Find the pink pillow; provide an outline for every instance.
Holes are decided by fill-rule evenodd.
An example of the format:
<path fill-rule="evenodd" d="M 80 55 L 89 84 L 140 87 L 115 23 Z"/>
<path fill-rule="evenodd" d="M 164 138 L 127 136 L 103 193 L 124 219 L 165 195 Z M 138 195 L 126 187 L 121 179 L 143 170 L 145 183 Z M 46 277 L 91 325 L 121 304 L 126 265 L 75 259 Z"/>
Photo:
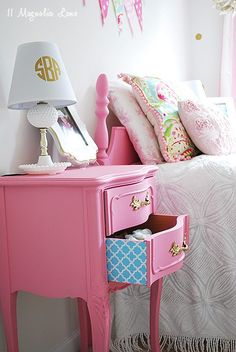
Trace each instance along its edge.
<path fill-rule="evenodd" d="M 122 74 L 118 76 L 131 85 L 135 96 L 144 113 L 145 113 L 148 119 L 153 126 L 158 139 L 162 155 L 167 162 L 172 162 L 189 159 L 194 156 L 195 156 L 197 151 L 186 132 L 180 120 L 178 113 L 178 96 L 169 84 L 158 78 L 154 77 L 139 77 Z"/>
<path fill-rule="evenodd" d="M 222 154 L 229 154 L 236 151 L 236 140 L 235 136 L 236 134 L 230 121 L 220 109 L 206 101 L 202 102 L 199 102 L 191 100 L 186 100 L 178 103 L 180 118 L 192 140 L 198 148 L 201 151 L 205 154 L 217 155 Z"/>
<path fill-rule="evenodd" d="M 140 159 L 143 164 L 157 164 L 163 162 L 163 158 L 161 154 L 157 139 L 152 126 L 144 114 L 137 102 L 133 94 L 131 88 L 127 84 L 123 83 L 119 83 L 115 84 L 111 84 L 109 89 L 109 93 L 110 107 L 117 117 L 121 123 L 126 129 L 128 133 L 130 139 Z"/>

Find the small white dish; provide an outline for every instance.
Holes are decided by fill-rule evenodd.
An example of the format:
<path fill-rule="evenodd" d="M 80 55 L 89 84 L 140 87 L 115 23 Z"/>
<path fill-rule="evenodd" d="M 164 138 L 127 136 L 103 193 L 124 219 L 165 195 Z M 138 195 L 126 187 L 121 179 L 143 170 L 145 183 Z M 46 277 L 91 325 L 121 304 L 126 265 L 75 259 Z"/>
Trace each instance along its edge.
<path fill-rule="evenodd" d="M 55 163 L 52 165 L 47 165 L 29 164 L 21 165 L 18 167 L 26 173 L 29 174 L 45 175 L 48 174 L 55 174 L 64 172 L 67 167 L 71 166 L 71 163 L 69 162 L 57 162 L 59 163 Z"/>

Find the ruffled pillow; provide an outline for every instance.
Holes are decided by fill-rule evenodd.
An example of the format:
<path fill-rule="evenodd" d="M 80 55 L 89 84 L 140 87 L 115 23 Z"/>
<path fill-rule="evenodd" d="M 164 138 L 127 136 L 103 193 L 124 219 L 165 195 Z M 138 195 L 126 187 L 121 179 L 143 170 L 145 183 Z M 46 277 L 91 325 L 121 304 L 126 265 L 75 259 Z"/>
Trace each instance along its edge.
<path fill-rule="evenodd" d="M 189 100 L 178 102 L 180 118 L 193 142 L 202 153 L 212 155 L 229 154 L 236 151 L 236 133 L 231 122 L 219 108 L 214 105 L 207 102 L 208 101 L 201 102 Z"/>
<path fill-rule="evenodd" d="M 178 97 L 174 90 L 171 88 L 169 84 L 158 78 L 152 77 L 138 77 L 125 74 L 121 74 L 118 76 L 131 85 L 135 96 L 142 109 L 153 126 L 158 139 L 162 155 L 167 162 L 172 162 L 189 159 L 194 156 L 195 156 L 197 151 L 186 132 L 186 131 L 180 120 L 178 113 Z"/>
<path fill-rule="evenodd" d="M 162 163 L 163 159 L 154 130 L 152 126 L 144 114 L 137 102 L 132 92 L 132 89 L 126 84 L 122 82 L 116 83 L 111 83 L 109 89 L 109 98 L 110 102 L 109 106 L 121 123 L 126 129 L 130 139 L 140 159 L 143 164 L 155 164 Z"/>

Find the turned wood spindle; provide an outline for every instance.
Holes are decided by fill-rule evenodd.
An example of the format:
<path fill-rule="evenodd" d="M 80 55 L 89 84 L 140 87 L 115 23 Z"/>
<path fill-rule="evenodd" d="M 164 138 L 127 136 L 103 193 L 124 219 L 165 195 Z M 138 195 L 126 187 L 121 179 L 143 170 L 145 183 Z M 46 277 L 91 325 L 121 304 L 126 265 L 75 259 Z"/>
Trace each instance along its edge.
<path fill-rule="evenodd" d="M 108 93 L 108 80 L 106 74 L 100 74 L 97 80 L 96 87 L 96 108 L 95 112 L 97 117 L 97 124 L 95 132 L 95 141 L 98 147 L 97 160 L 99 164 L 104 165 L 109 164 L 108 156 L 106 152 L 108 147 L 108 141 L 109 141 L 107 128 L 106 125 L 106 119 L 108 115 L 109 111 L 107 107 L 109 101 L 107 97 Z"/>

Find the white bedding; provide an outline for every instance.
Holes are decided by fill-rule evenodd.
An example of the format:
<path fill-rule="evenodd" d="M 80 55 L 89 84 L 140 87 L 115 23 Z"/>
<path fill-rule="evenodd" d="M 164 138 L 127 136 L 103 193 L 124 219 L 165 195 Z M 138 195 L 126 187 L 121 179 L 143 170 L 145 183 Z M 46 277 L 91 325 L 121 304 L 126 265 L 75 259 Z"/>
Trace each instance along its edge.
<path fill-rule="evenodd" d="M 173 164 L 164 164 L 160 165 L 157 178 L 158 208 L 158 213 L 181 214 L 188 213 L 190 217 L 190 251 L 187 255 L 183 269 L 164 279 L 160 321 L 161 342 L 177 351 L 205 351 L 236 351 L 236 154 L 227 156 L 213 156 L 201 155 L 190 160 Z M 112 307 L 115 312 L 112 327 L 112 351 L 123 351 L 130 352 L 139 351 L 140 338 L 145 346 L 149 330 L 149 291 L 146 287 L 138 286 L 131 286 L 112 295 Z"/>

